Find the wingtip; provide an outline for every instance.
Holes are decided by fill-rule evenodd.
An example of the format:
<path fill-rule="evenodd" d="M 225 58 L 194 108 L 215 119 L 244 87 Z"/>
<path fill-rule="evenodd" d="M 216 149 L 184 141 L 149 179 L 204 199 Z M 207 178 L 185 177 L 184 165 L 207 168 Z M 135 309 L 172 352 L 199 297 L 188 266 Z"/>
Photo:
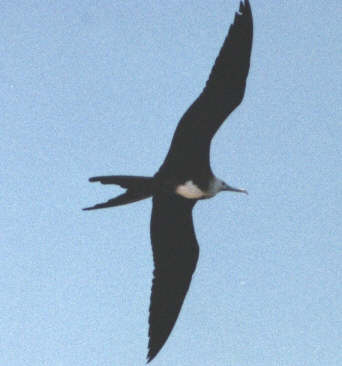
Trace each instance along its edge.
<path fill-rule="evenodd" d="M 244 8 L 248 11 L 246 12 L 251 13 L 251 7 L 249 1 L 250 0 L 244 0 Z"/>
<path fill-rule="evenodd" d="M 152 354 L 151 350 L 149 350 L 149 351 L 146 358 L 147 358 L 146 363 L 147 364 L 151 362 L 154 358 L 156 355 L 157 354 Z"/>
<path fill-rule="evenodd" d="M 243 0 L 245 1 L 240 1 L 239 10 L 235 12 L 235 16 L 233 24 L 230 26 L 233 27 L 237 25 L 237 24 L 241 22 L 246 24 L 247 23 L 251 24 L 250 25 L 251 33 L 253 33 L 253 19 L 252 12 L 249 1 L 247 0 Z"/>
<path fill-rule="evenodd" d="M 245 13 L 251 13 L 251 9 L 250 5 L 249 0 L 243 0 L 245 1 L 240 1 L 239 10 L 238 15 L 241 15 Z"/>
<path fill-rule="evenodd" d="M 148 352 L 146 358 L 147 359 L 146 364 L 150 363 L 158 354 L 165 342 L 161 345 L 157 346 L 159 345 L 152 344 L 151 339 L 149 341 L 148 348 Z"/>
<path fill-rule="evenodd" d="M 148 352 L 146 358 L 147 359 L 146 364 L 150 363 L 158 354 L 164 345 L 167 339 L 166 339 L 160 344 L 153 344 L 150 338 L 148 346 Z"/>

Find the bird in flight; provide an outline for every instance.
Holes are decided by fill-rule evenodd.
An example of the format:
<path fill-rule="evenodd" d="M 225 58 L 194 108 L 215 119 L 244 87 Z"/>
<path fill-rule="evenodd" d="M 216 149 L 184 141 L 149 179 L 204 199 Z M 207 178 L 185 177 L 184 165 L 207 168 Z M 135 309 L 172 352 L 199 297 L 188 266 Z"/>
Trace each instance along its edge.
<path fill-rule="evenodd" d="M 210 198 L 223 191 L 248 193 L 245 189 L 234 188 L 215 176 L 210 168 L 210 146 L 213 136 L 228 116 L 241 102 L 244 95 L 249 68 L 253 34 L 253 23 L 249 0 L 240 1 L 240 6 L 217 58 L 202 92 L 185 113 L 178 124 L 167 155 L 161 167 L 153 177 L 129 176 L 99 176 L 90 178 L 89 182 L 99 182 L 103 184 L 116 184 L 127 190 L 124 193 L 106 202 L 83 209 L 90 210 L 106 208 L 127 204 L 151 197 L 153 202 L 150 231 L 153 253 L 154 268 L 149 313 L 149 339 L 147 359 L 149 363 L 158 353 L 165 343 L 171 332 L 177 319 L 187 292 L 198 260 L 199 248 L 193 225 L 192 210 L 197 201 Z"/>

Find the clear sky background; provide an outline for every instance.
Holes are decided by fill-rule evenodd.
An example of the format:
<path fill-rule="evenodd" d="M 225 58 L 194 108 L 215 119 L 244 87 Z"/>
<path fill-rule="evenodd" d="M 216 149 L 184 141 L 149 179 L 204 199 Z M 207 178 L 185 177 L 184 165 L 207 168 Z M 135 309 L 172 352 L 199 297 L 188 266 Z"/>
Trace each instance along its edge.
<path fill-rule="evenodd" d="M 120 188 L 87 183 L 89 176 L 111 174 L 153 175 L 163 161 L 178 120 L 201 91 L 238 7 L 238 0 L 146 1 L 129 0 L 101 1 L 1 1 L 0 128 L 0 366 L 123 366 L 144 364 L 147 350 L 148 310 L 153 268 L 149 234 L 151 200 L 108 210 L 84 213 L 81 208 L 110 199 L 121 192 Z M 194 222 L 200 247 L 200 259 L 180 316 L 168 341 L 152 364 L 158 366 L 342 366 L 342 308 L 342 117 L 341 100 L 342 50 L 341 1 L 271 1 L 251 0 L 255 28 L 251 67 L 244 100 L 215 136 L 212 147 L 212 165 L 216 175 L 233 185 L 248 188 L 249 196 L 227 193 L 197 204 L 194 211 Z"/>

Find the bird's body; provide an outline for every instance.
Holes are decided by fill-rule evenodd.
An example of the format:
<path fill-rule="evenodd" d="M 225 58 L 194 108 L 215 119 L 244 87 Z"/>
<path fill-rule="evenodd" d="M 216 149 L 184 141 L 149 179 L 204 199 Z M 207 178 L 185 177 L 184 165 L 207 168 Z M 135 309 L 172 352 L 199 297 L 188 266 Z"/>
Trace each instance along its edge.
<path fill-rule="evenodd" d="M 149 343 L 148 362 L 153 359 L 165 343 L 176 321 L 189 286 L 197 263 L 199 249 L 194 230 L 192 216 L 192 210 L 197 201 L 213 197 L 221 191 L 246 192 L 245 190 L 232 187 L 213 175 L 210 165 L 210 145 L 213 137 L 226 118 L 241 102 L 245 92 L 246 80 L 249 71 L 253 29 L 251 9 L 248 0 L 240 3 L 240 8 L 232 24 L 203 91 L 182 117 L 175 131 L 168 154 L 157 173 L 152 177 L 120 176 L 101 176 L 90 178 L 91 182 L 100 182 L 104 184 L 116 184 L 126 189 L 125 193 L 106 202 L 84 209 L 90 210 L 117 206 L 141 200 L 153 196 L 153 204 L 150 229 L 155 270 L 152 287 L 149 323 Z"/>
<path fill-rule="evenodd" d="M 216 180 L 211 184 L 209 184 L 208 189 L 209 190 L 203 190 L 191 180 L 189 180 L 182 184 L 176 186 L 175 193 L 185 198 L 190 199 L 201 199 L 213 197 L 218 191 L 217 189 L 216 191 Z"/>

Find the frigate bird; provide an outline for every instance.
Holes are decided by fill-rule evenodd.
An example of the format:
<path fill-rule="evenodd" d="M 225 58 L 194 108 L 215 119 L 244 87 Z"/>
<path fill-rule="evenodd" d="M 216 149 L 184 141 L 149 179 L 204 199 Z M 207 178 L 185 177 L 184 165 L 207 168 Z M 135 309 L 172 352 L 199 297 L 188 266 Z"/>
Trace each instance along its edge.
<path fill-rule="evenodd" d="M 150 228 L 154 265 L 153 279 L 149 313 L 149 339 L 147 361 L 151 361 L 164 345 L 172 330 L 179 314 L 198 260 L 199 248 L 193 227 L 192 210 L 198 200 L 210 198 L 223 191 L 248 193 L 245 189 L 234 188 L 215 176 L 210 168 L 210 146 L 213 136 L 228 116 L 241 102 L 245 93 L 246 79 L 249 71 L 253 32 L 253 26 L 251 8 L 248 0 L 240 1 L 240 6 L 213 67 L 208 80 L 203 91 L 182 117 L 176 129 L 167 155 L 161 167 L 153 177 L 125 176 L 98 176 L 90 178 L 90 182 L 98 182 L 118 185 L 124 188 L 126 192 L 106 202 L 84 209 L 91 210 L 117 206 L 141 200 L 152 196 L 153 204 Z"/>

